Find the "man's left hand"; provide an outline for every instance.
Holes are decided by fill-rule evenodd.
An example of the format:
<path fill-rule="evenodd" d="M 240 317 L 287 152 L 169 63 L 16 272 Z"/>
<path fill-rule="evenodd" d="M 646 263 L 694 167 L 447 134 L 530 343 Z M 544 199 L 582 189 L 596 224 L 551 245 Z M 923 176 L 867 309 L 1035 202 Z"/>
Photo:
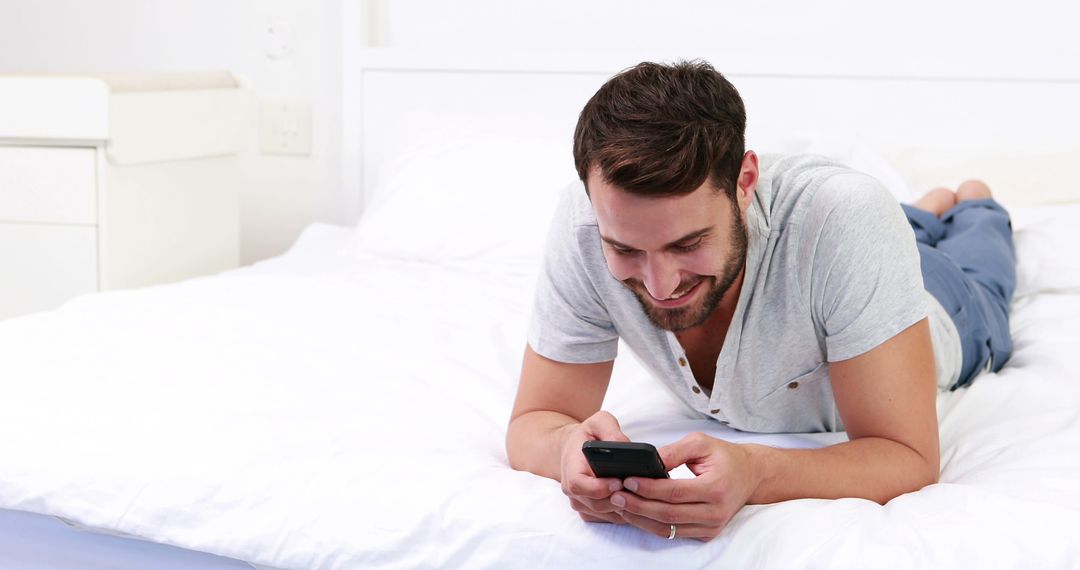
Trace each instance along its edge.
<path fill-rule="evenodd" d="M 635 477 L 624 480 L 625 490 L 612 494 L 611 503 L 622 510 L 620 514 L 628 523 L 663 538 L 669 538 L 672 524 L 676 525 L 676 537 L 697 539 L 707 541 L 718 536 L 736 512 L 746 504 L 760 482 L 759 471 L 746 447 L 707 436 L 701 433 L 694 433 L 659 450 L 668 471 L 684 463 L 697 477 L 690 479 L 654 479 Z"/>

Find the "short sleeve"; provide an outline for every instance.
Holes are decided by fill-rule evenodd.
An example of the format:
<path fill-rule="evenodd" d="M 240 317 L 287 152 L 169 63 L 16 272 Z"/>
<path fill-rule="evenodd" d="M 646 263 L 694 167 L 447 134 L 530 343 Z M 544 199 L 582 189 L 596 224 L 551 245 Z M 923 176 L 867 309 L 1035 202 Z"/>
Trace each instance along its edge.
<path fill-rule="evenodd" d="M 571 186 L 565 193 L 556 211 L 548 237 L 545 255 L 535 291 L 533 311 L 528 332 L 528 341 L 534 352 L 550 359 L 567 363 L 595 363 L 613 360 L 617 355 L 618 335 L 610 317 L 590 277 L 589 271 L 597 272 L 596 260 L 587 260 L 583 254 L 583 241 L 595 237 L 595 226 L 579 226 L 575 224 L 575 197 L 573 192 L 580 187 Z M 599 270 L 607 272 L 605 266 Z"/>
<path fill-rule="evenodd" d="M 811 231 L 809 259 L 813 260 L 810 275 L 812 310 L 817 328 L 824 331 L 827 360 L 833 362 L 849 359 L 869 351 L 926 317 L 929 311 L 920 266 L 919 255 L 913 233 L 900 206 L 888 191 L 875 179 L 860 173 L 847 173 L 832 177 L 823 184 L 813 199 L 806 229 Z"/>

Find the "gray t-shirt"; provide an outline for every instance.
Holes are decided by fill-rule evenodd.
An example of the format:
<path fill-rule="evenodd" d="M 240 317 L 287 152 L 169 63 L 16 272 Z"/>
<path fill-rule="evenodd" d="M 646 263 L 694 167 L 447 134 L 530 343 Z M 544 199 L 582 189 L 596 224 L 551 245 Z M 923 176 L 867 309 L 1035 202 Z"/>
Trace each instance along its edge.
<path fill-rule="evenodd" d="M 951 385 L 959 375 L 961 358 L 958 334 L 946 311 L 924 288 L 913 232 L 896 200 L 876 179 L 817 156 L 763 157 L 755 197 L 747 216 L 748 246 L 744 280 L 734 315 L 719 355 L 712 392 L 701 390 L 687 363 L 685 353 L 674 333 L 656 328 L 648 319 L 632 292 L 610 274 L 602 252 L 594 211 L 580 182 L 568 187 L 554 218 L 527 339 L 535 353 L 565 363 L 592 363 L 614 360 L 620 337 L 650 372 L 693 410 L 737 429 L 758 432 L 811 432 L 844 430 L 832 393 L 827 363 L 845 360 L 867 352 L 929 315 L 939 387 Z"/>

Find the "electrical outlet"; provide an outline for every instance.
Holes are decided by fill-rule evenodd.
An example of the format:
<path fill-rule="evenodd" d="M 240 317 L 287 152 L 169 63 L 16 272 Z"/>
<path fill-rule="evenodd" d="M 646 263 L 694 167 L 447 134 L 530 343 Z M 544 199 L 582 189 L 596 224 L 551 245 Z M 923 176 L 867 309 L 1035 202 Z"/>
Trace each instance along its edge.
<path fill-rule="evenodd" d="M 259 130 L 260 150 L 264 154 L 310 155 L 312 144 L 312 111 L 311 104 L 303 101 L 265 100 L 260 102 L 260 115 Z"/>

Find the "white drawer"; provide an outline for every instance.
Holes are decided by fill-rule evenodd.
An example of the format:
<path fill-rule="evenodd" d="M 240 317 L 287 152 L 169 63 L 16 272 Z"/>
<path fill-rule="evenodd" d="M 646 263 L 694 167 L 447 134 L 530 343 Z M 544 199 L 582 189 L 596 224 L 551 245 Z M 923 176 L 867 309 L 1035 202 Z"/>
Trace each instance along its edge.
<path fill-rule="evenodd" d="M 97 229 L 91 226 L 54 226 L 30 224 L 0 224 L 0 319 L 55 308 L 72 297 L 97 290 Z"/>
<path fill-rule="evenodd" d="M 96 181 L 95 148 L 62 147 L 0 146 L 0 222 L 30 222 L 64 224 L 95 224 L 97 220 L 96 211 Z"/>

